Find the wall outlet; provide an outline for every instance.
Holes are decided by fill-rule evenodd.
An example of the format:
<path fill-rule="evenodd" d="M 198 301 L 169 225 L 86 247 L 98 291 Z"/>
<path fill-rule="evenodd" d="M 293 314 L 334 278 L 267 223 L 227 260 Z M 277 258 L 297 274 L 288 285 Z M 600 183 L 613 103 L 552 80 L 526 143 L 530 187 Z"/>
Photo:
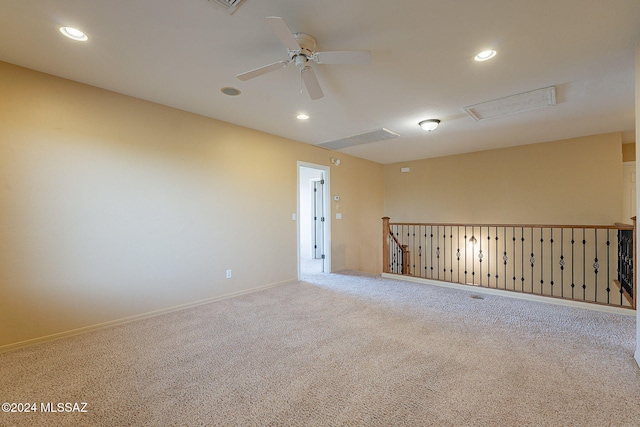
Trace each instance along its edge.
<path fill-rule="evenodd" d="M 229 269 L 227 270 L 226 271 L 226 278 L 229 279 L 232 277 L 232 271 L 233 270 Z"/>

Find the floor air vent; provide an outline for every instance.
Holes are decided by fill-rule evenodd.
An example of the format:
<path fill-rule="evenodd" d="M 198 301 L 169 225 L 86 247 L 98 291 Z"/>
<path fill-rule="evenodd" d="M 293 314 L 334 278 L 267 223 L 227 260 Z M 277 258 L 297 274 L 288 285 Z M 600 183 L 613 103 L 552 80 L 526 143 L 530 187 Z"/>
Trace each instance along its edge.
<path fill-rule="evenodd" d="M 333 150 L 338 150 L 344 148 L 379 141 L 395 138 L 400 135 L 387 129 L 382 128 L 376 130 L 348 137 L 325 142 L 316 145 Z"/>
<path fill-rule="evenodd" d="M 229 14 L 233 14 L 244 0 L 208 0 L 212 3 L 218 5 L 226 10 Z"/>

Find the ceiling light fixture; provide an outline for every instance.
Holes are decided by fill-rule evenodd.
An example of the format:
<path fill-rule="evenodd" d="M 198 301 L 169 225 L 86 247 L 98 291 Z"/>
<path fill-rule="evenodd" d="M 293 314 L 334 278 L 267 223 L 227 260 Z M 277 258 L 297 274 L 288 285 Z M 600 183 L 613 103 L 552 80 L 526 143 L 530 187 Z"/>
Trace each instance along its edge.
<path fill-rule="evenodd" d="M 429 120 L 424 120 L 419 123 L 419 125 L 423 130 L 428 131 L 430 132 L 434 130 L 439 126 L 440 122 L 440 120 L 436 119 L 427 119 Z"/>
<path fill-rule="evenodd" d="M 220 89 L 223 94 L 230 96 L 238 96 L 241 92 L 241 91 L 235 88 L 231 87 L 224 87 Z"/>
<path fill-rule="evenodd" d="M 80 41 L 86 41 L 88 40 L 88 36 L 83 32 L 77 29 L 72 27 L 64 26 L 65 27 L 60 27 L 59 30 L 63 35 L 73 40 Z"/>
<path fill-rule="evenodd" d="M 311 117 L 308 115 L 303 113 L 296 115 L 297 119 L 302 120 L 307 120 Z"/>
<path fill-rule="evenodd" d="M 496 56 L 497 52 L 494 50 L 486 50 L 479 53 L 474 57 L 475 61 L 481 62 L 484 61 L 491 59 Z"/>

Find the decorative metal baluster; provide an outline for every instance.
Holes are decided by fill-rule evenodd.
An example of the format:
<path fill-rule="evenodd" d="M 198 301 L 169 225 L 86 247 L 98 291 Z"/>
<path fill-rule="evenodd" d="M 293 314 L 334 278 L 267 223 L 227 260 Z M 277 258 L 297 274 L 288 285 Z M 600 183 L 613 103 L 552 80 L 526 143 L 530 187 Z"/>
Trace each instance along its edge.
<path fill-rule="evenodd" d="M 475 285 L 475 243 L 472 242 L 472 254 L 471 258 L 472 264 L 472 284 Z M 476 238 L 475 237 L 475 227 L 472 226 L 472 237 Z"/>
<path fill-rule="evenodd" d="M 598 276 L 599 271 L 598 248 L 598 240 L 597 236 L 598 230 L 594 228 L 595 255 L 593 264 L 594 274 L 594 301 L 598 302 Z"/>
<path fill-rule="evenodd" d="M 446 230 L 446 225 L 443 225 L 443 228 L 441 236 L 442 236 L 442 246 L 441 253 L 442 265 L 441 270 L 443 274 L 443 278 L 442 279 L 443 281 L 447 281 L 446 275 L 447 267 L 447 257 Z"/>
<path fill-rule="evenodd" d="M 427 266 L 427 262 L 426 257 L 424 261 L 423 277 L 427 278 L 428 277 Z M 425 249 L 426 251 L 427 243 L 427 228 L 425 225 L 424 232 L 424 241 Z M 429 246 L 429 253 L 431 249 Z"/>
<path fill-rule="evenodd" d="M 619 292 L 620 294 L 620 305 L 623 305 L 623 300 L 624 286 L 626 274 L 626 254 L 625 247 L 626 237 L 624 231 L 618 230 L 617 235 L 618 233 L 618 280 L 621 284 Z"/>
<path fill-rule="evenodd" d="M 564 297 L 564 270 L 565 266 L 564 249 L 564 228 L 562 228 L 561 231 L 561 254 L 559 263 L 561 271 L 561 297 Z"/>
<path fill-rule="evenodd" d="M 543 284 L 544 286 L 544 271 L 543 267 L 544 263 L 544 246 L 543 229 L 541 226 L 540 231 L 540 294 L 544 296 Z"/>
<path fill-rule="evenodd" d="M 499 254 L 498 256 L 499 236 L 498 228 L 496 225 L 495 230 L 495 282 L 495 287 L 498 288 L 499 286 Z"/>
<path fill-rule="evenodd" d="M 488 226 L 487 235 L 488 233 L 487 240 L 487 251 L 486 249 L 487 255 L 487 276 L 488 280 L 487 283 L 487 287 L 491 287 L 490 283 L 491 273 L 491 252 L 490 245 L 491 241 L 490 234 L 490 228 Z"/>
<path fill-rule="evenodd" d="M 533 243 L 534 245 L 533 226 L 531 229 L 531 253 L 530 257 L 531 275 L 531 293 L 534 293 L 534 271 L 535 261 L 534 250 Z"/>
<path fill-rule="evenodd" d="M 582 243 L 583 261 L 582 265 L 583 267 L 583 274 L 582 278 L 583 284 L 582 283 L 583 295 L 583 300 L 586 300 L 586 241 L 585 230 L 583 227 L 582 231 L 583 237 Z"/>
<path fill-rule="evenodd" d="M 423 245 L 422 247 L 421 225 L 418 225 L 418 263 L 417 276 L 420 277 L 422 273 L 422 257 Z"/>
<path fill-rule="evenodd" d="M 454 282 L 453 277 L 453 270 L 454 272 L 453 265 L 453 226 L 450 226 L 450 278 L 451 282 Z"/>
<path fill-rule="evenodd" d="M 524 227 L 522 227 L 521 230 L 521 267 L 521 291 L 524 292 L 524 284 L 525 280 L 524 275 L 524 264 L 525 266 L 524 259 L 524 245 L 525 241 L 524 232 Z"/>
<path fill-rule="evenodd" d="M 457 281 L 460 282 L 460 254 L 461 256 L 459 245 L 460 230 L 460 226 L 457 226 L 457 232 L 456 236 L 457 246 L 456 256 L 457 260 Z"/>
<path fill-rule="evenodd" d="M 573 228 L 570 230 L 572 231 L 571 248 L 571 299 L 575 299 L 575 229 Z"/>
<path fill-rule="evenodd" d="M 508 261 L 507 252 L 507 238 L 506 227 L 503 228 L 504 238 L 503 242 L 504 240 L 503 246 L 504 250 L 503 254 L 504 270 L 504 289 L 507 289 L 507 259 Z M 515 281 L 515 276 L 514 279 Z"/>
<path fill-rule="evenodd" d="M 553 251 L 554 247 L 553 246 L 554 242 L 553 235 L 553 228 L 550 228 L 550 250 L 551 278 L 550 282 L 551 292 L 551 296 L 555 295 L 554 294 L 554 272 Z"/>
<path fill-rule="evenodd" d="M 392 272 L 397 273 L 398 273 L 398 249 L 394 239 L 391 237 L 397 235 L 397 226 L 392 226 L 391 236 L 389 237 L 390 243 L 390 247 L 392 251 L 391 256 L 392 254 L 392 258 L 390 268 Z"/>
<path fill-rule="evenodd" d="M 433 268 L 434 270 L 433 264 L 434 266 L 433 257 L 433 226 L 431 226 L 430 229 L 430 256 L 431 260 L 430 269 L 430 278 L 433 278 Z"/>
<path fill-rule="evenodd" d="M 396 252 L 394 244 L 392 237 L 394 235 L 394 231 L 393 231 L 395 226 L 391 226 L 390 234 L 389 238 L 390 256 L 390 266 L 389 264 L 390 271 L 395 273 L 396 271 L 394 266 L 395 262 Z"/>
<path fill-rule="evenodd" d="M 393 249 L 393 242 L 392 238 L 393 232 L 393 226 L 389 226 L 389 234 L 387 238 L 389 245 L 389 263 L 388 267 L 390 272 L 395 272 L 393 269 L 393 256 L 394 258 Z"/>
<path fill-rule="evenodd" d="M 480 286 L 482 286 L 482 265 L 483 259 L 482 240 L 482 227 L 480 227 L 479 238 L 478 240 L 479 244 L 479 252 L 478 256 L 479 260 L 479 266 Z"/>
<path fill-rule="evenodd" d="M 611 291 L 610 287 L 611 279 L 610 268 L 611 264 L 610 257 L 611 246 L 610 237 L 610 229 L 607 229 L 606 233 L 607 237 L 606 245 L 607 247 L 607 277 L 606 281 L 607 287 L 606 286 L 607 298 L 607 304 L 610 304 L 610 291 Z"/>
<path fill-rule="evenodd" d="M 443 280 L 446 281 L 446 265 L 447 267 L 446 258 L 446 225 L 444 226 L 443 239 L 443 251 L 442 249 L 443 257 Z"/>
<path fill-rule="evenodd" d="M 463 283 L 467 284 L 468 282 L 467 275 L 468 271 L 467 262 L 467 236 L 467 226 L 465 226 L 464 245 L 464 264 L 465 270 L 464 269 L 465 278 L 465 282 Z"/>
<path fill-rule="evenodd" d="M 436 237 L 437 249 L 436 253 L 437 263 L 437 278 L 439 281 L 440 277 L 440 244 L 439 239 L 440 227 L 439 225 L 437 226 Z"/>
<path fill-rule="evenodd" d="M 411 253 L 415 254 L 416 240 L 416 226 L 412 224 L 411 229 L 411 240 L 413 240 L 413 242 L 410 247 L 411 247 L 411 251 L 408 253 Z M 416 256 L 414 255 L 412 260 L 413 262 L 410 267 L 413 267 L 413 275 L 417 274 L 416 273 Z"/>

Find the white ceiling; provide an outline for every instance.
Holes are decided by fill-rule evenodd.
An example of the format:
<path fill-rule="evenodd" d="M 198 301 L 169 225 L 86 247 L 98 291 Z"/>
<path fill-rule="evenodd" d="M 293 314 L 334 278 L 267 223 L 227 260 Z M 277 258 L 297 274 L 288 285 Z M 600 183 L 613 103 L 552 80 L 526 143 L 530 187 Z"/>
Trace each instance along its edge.
<path fill-rule="evenodd" d="M 232 16 L 209 0 L 0 0 L 0 60 L 310 144 L 317 144 L 385 127 L 402 135 L 398 138 L 347 148 L 339 151 L 381 163 L 388 163 L 634 129 L 634 50 L 640 35 L 640 0 L 411 0 L 407 1 L 341 0 L 246 0 Z M 287 58 L 287 51 L 265 23 L 264 16 L 281 16 L 293 31 L 311 34 L 318 40 L 318 50 L 370 50 L 373 58 L 371 65 L 313 65 L 326 97 L 312 102 L 304 91 L 295 65 L 241 83 L 236 74 Z M 476 122 L 461 109 L 466 106 L 553 85 L 557 88 L 557 106 Z M 88 43 L 73 42 L 59 35 L 58 26 L 71 25 L 88 33 Z M 428 133 L 418 127 L 419 120 L 437 118 L 443 121 L 436 131 Z M 499 53 L 492 61 L 476 63 L 472 56 L 488 47 Z M 229 97 L 219 91 L 228 85 L 242 90 L 241 96 Z M 295 117 L 301 111 L 312 117 L 304 123 Z"/>

